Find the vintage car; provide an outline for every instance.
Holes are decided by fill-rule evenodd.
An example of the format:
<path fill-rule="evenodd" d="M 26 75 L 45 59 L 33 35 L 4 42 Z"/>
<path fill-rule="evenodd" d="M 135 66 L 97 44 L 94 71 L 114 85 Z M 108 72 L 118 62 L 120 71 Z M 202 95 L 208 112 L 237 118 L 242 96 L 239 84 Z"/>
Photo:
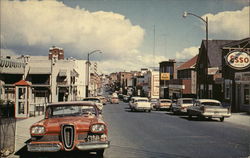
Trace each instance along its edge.
<path fill-rule="evenodd" d="M 223 122 L 225 117 L 230 117 L 231 115 L 230 108 L 228 107 L 223 107 L 220 101 L 211 99 L 199 99 L 195 101 L 194 106 L 190 106 L 187 110 L 187 115 L 188 113 L 189 118 L 192 118 L 192 116 L 198 116 L 198 118 L 203 119 L 201 118 L 206 118 L 206 117 L 211 119 L 214 118 L 219 118 L 221 122 Z"/>
<path fill-rule="evenodd" d="M 96 97 L 88 97 L 86 98 L 85 98 L 81 101 L 90 101 L 95 102 L 99 110 L 102 111 L 103 107 L 103 104 L 100 98 Z"/>
<path fill-rule="evenodd" d="M 189 106 L 193 106 L 194 100 L 193 98 L 181 98 L 177 99 L 177 100 L 175 104 L 172 104 L 171 109 L 173 113 L 173 114 L 177 114 L 180 113 L 185 114 L 187 113 L 187 109 Z"/>
<path fill-rule="evenodd" d="M 160 100 L 156 103 L 155 108 L 157 110 L 169 110 L 171 106 L 172 102 L 170 99 L 158 99 Z"/>
<path fill-rule="evenodd" d="M 46 108 L 45 118 L 42 120 L 32 125 L 30 129 L 31 139 L 27 144 L 27 148 L 29 152 L 46 152 L 69 151 L 77 150 L 84 151 L 95 151 L 99 156 L 103 155 L 105 149 L 109 147 L 110 143 L 107 134 L 108 130 L 105 122 L 103 121 L 102 116 L 99 115 L 99 111 L 95 103 L 91 102 L 81 101 L 76 102 L 64 102 L 49 104 Z"/>
<path fill-rule="evenodd" d="M 159 99 L 155 98 L 151 98 L 150 101 L 152 109 L 154 109 L 155 111 L 156 107 L 157 102 L 158 104 Z"/>
<path fill-rule="evenodd" d="M 118 97 L 112 96 L 110 99 L 110 103 L 113 104 L 119 104 L 119 100 Z"/>
<path fill-rule="evenodd" d="M 130 103 L 131 112 L 132 111 L 144 111 L 151 112 L 152 109 L 151 104 L 148 99 L 149 98 L 143 97 L 133 97 L 133 98 Z"/>
<path fill-rule="evenodd" d="M 102 104 L 105 105 L 107 104 L 107 100 L 106 97 L 102 96 L 100 96 L 96 97 L 100 99 Z"/>

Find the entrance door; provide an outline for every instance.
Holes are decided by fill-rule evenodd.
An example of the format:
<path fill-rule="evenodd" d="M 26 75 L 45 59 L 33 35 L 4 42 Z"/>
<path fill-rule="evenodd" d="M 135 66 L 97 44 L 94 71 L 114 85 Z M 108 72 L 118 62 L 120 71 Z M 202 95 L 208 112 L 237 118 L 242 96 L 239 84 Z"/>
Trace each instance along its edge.
<path fill-rule="evenodd" d="M 24 118 L 28 117 L 28 103 L 27 99 L 28 101 L 27 94 L 27 87 L 21 86 L 17 86 L 16 89 L 16 97 L 15 112 L 15 117 L 18 118 Z"/>

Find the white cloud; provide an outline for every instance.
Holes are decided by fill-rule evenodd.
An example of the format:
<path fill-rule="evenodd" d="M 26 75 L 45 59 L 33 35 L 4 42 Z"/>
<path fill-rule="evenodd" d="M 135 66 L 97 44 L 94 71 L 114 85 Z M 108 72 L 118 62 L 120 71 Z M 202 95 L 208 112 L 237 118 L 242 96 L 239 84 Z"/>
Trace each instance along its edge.
<path fill-rule="evenodd" d="M 177 62 L 179 60 L 183 60 L 190 59 L 199 53 L 199 47 L 197 46 L 193 46 L 195 47 L 184 48 L 181 52 L 177 52 L 176 55 Z"/>
<path fill-rule="evenodd" d="M 209 22 L 209 33 L 216 35 L 228 35 L 229 38 L 236 39 L 240 39 L 244 38 L 249 37 L 249 28 L 250 24 L 249 19 L 250 14 L 249 9 L 250 11 L 249 5 L 248 7 L 244 7 L 242 10 L 232 11 L 228 11 L 222 12 L 215 14 L 207 14 L 202 16 L 204 19 L 207 15 Z"/>
<path fill-rule="evenodd" d="M 142 42 L 144 37 L 144 30 L 140 26 L 134 25 L 127 19 L 123 15 L 111 12 L 106 12 L 102 11 L 92 12 L 78 7 L 74 8 L 70 8 L 61 2 L 53 1 L 1 1 L 1 37 L 4 36 L 4 41 L 0 41 L 7 43 L 9 47 L 28 47 L 32 50 L 39 49 L 44 49 L 45 46 L 48 50 L 50 46 L 55 45 L 63 48 L 67 48 L 66 56 L 73 56 L 80 57 L 95 49 L 99 49 L 103 51 L 104 57 L 108 58 L 119 59 L 120 54 L 124 54 L 138 48 Z M 43 54 L 38 55 L 47 55 L 48 51 Z"/>
<path fill-rule="evenodd" d="M 0 51 L 0 53 L 1 51 L 0 56 L 14 56 L 18 55 L 16 52 L 10 49 L 5 49 L 1 48 Z"/>
<path fill-rule="evenodd" d="M 135 50 L 132 52 L 135 52 L 133 56 L 129 58 L 121 58 L 121 60 L 114 60 L 100 61 L 100 68 L 103 73 L 115 72 L 124 71 L 134 71 L 139 70 L 142 68 L 153 67 L 153 66 L 157 67 L 159 66 L 159 62 L 168 60 L 166 57 L 162 56 L 155 56 L 146 54 L 146 53 L 143 55 Z"/>

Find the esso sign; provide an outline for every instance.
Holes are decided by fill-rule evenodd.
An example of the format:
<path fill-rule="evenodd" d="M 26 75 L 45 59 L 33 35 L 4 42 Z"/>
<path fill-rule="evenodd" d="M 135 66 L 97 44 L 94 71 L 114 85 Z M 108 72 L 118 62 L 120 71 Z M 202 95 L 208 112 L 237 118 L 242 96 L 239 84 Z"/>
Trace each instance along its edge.
<path fill-rule="evenodd" d="M 229 66 L 235 69 L 244 69 L 249 67 L 250 65 L 250 55 L 248 54 L 249 53 L 236 51 L 234 52 L 229 53 L 226 57 L 226 60 Z"/>

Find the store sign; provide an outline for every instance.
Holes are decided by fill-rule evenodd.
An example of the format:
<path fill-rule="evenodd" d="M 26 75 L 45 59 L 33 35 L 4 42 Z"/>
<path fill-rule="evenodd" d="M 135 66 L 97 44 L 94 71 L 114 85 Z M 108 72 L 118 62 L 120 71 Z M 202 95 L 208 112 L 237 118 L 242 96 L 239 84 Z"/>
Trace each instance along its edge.
<path fill-rule="evenodd" d="M 228 65 L 234 69 L 236 69 L 240 70 L 248 68 L 250 65 L 250 56 L 247 52 L 233 51 L 235 52 L 230 52 L 226 57 L 226 61 Z"/>
<path fill-rule="evenodd" d="M 161 73 L 161 80 L 170 80 L 170 73 Z"/>

